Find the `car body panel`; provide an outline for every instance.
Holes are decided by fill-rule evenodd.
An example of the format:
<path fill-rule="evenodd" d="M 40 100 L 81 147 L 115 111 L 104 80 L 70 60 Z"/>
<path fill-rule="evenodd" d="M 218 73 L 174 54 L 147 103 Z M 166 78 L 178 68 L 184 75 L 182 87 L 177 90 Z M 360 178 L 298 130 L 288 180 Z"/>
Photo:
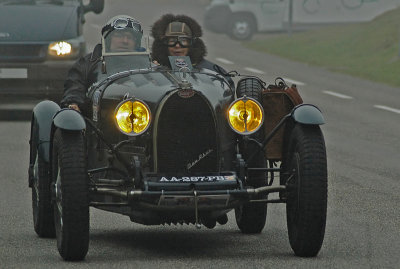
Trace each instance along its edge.
<path fill-rule="evenodd" d="M 88 97 L 92 100 L 89 115 L 103 133 L 104 137 L 113 143 L 125 138 L 118 129 L 114 116 L 115 110 L 120 102 L 125 99 L 132 98 L 145 102 L 151 110 L 151 121 L 150 126 L 144 135 L 136 138 L 139 144 L 146 145 L 152 152 L 157 150 L 157 128 L 164 105 L 173 98 L 177 98 L 174 102 L 181 102 L 177 95 L 182 89 L 181 83 L 183 76 L 190 85 L 190 97 L 182 97 L 182 102 L 201 102 L 204 110 L 212 111 L 208 115 L 214 119 L 215 130 L 219 147 L 211 149 L 215 155 L 222 156 L 226 154 L 232 155 L 233 144 L 235 135 L 228 125 L 226 119 L 227 108 L 234 99 L 234 92 L 223 78 L 213 71 L 201 70 L 196 70 L 188 72 L 181 72 L 154 66 L 150 69 L 138 69 L 114 74 L 111 70 L 116 71 L 110 66 L 115 62 L 106 62 L 106 70 L 112 72 L 104 74 L 99 69 L 98 74 L 100 83 L 94 84 L 89 91 Z M 188 163 L 194 163 L 199 156 L 210 149 L 209 148 L 200 150 L 196 153 L 188 154 Z M 157 157 L 149 166 L 157 170 Z M 190 131 L 184 130 L 191 128 L 181 126 L 183 132 L 190 136 Z M 185 120 L 178 112 L 175 117 Z M 132 58 L 132 64 L 140 62 Z M 224 156 L 229 161 L 233 156 Z M 193 101 L 193 94 L 198 100 Z"/>
<path fill-rule="evenodd" d="M 295 121 L 299 123 L 310 125 L 321 125 L 325 124 L 325 121 L 323 116 L 321 112 L 316 106 L 307 104 L 302 104 L 300 105 L 295 107 L 291 113 L 292 116 Z"/>
<path fill-rule="evenodd" d="M 31 151 L 38 151 L 39 157 L 46 162 L 50 162 L 50 142 L 52 121 L 53 117 L 61 108 L 54 102 L 46 100 L 41 102 L 34 107 L 32 115 L 31 138 L 30 144 L 31 146 Z M 36 154 L 32 154 L 31 158 L 37 155 Z"/>
<path fill-rule="evenodd" d="M 72 109 L 62 109 L 55 114 L 53 119 L 53 123 L 56 128 L 59 128 L 64 130 L 75 131 L 81 131 L 86 129 L 86 125 L 84 120 L 80 113 Z"/>

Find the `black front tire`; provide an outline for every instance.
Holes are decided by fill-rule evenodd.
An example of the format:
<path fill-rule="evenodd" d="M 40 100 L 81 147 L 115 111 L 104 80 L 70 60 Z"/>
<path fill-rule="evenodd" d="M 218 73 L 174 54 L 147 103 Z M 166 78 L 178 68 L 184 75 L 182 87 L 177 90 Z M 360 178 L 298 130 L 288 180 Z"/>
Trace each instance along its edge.
<path fill-rule="evenodd" d="M 38 236 L 44 238 L 55 238 L 55 231 L 53 209 L 51 203 L 51 194 L 50 183 L 49 164 L 46 162 L 36 154 L 35 162 L 33 168 L 32 201 L 32 205 L 33 219 L 34 229 Z"/>
<path fill-rule="evenodd" d="M 303 257 L 311 257 L 316 256 L 322 247 L 325 231 L 327 208 L 327 164 L 325 144 L 323 136 L 319 126 L 296 124 L 293 129 L 289 141 L 289 150 L 285 159 L 287 163 L 284 166 L 284 172 L 288 175 L 285 182 L 288 188 L 286 209 L 287 211 L 287 222 L 289 241 L 295 255 Z"/>
<path fill-rule="evenodd" d="M 248 203 L 235 208 L 235 216 L 237 224 L 242 233 L 250 234 L 261 233 L 266 223 L 267 211 L 267 204 L 263 203 Z M 253 98 L 261 103 L 262 93 L 263 88 L 260 81 L 254 78 L 246 78 L 238 82 L 236 93 L 238 98 L 245 96 Z M 259 147 L 253 143 L 245 143 L 243 140 L 239 142 L 239 150 L 248 166 L 249 167 L 266 167 L 266 162 L 263 151 L 260 151 L 251 162 L 246 162 L 246 161 Z M 256 187 L 265 186 L 266 184 L 266 172 L 254 172 L 249 175 L 246 182 L 246 186 Z M 259 141 L 263 140 L 264 136 L 264 132 L 262 128 L 260 130 L 250 136 L 250 137 Z"/>
<path fill-rule="evenodd" d="M 52 170 L 55 189 L 54 215 L 55 219 L 56 234 L 58 251 L 64 260 L 75 261 L 84 259 L 88 251 L 89 241 L 89 206 L 88 183 L 86 172 L 87 167 L 86 162 L 84 137 L 81 131 L 66 131 L 58 129 L 55 133 L 53 141 Z"/>

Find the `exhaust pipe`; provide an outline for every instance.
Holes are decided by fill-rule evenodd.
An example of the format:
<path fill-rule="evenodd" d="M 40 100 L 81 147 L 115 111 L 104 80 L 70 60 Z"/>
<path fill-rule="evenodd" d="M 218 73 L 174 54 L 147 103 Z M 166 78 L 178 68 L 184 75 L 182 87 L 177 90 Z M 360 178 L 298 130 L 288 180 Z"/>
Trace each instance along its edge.
<path fill-rule="evenodd" d="M 97 188 L 92 188 L 91 191 L 96 193 L 109 195 L 127 199 L 134 199 L 143 196 L 149 196 L 172 195 L 177 195 L 175 196 L 184 195 L 194 195 L 193 191 L 146 191 L 138 190 L 120 191 L 109 188 L 99 187 Z M 197 195 L 229 195 L 244 196 L 249 198 L 262 194 L 266 194 L 276 192 L 282 192 L 287 190 L 286 186 L 265 186 L 263 187 L 246 189 L 238 190 L 223 190 L 207 191 L 203 191 L 197 190 Z"/>

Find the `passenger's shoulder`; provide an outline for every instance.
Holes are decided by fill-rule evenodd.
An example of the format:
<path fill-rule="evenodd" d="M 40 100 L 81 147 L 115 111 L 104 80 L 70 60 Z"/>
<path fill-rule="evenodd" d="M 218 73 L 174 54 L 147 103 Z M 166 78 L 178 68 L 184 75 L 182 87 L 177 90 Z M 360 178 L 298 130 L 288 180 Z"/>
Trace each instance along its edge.
<path fill-rule="evenodd" d="M 215 71 L 214 68 L 215 63 L 214 65 L 214 63 L 205 59 L 204 59 L 196 65 L 197 68 L 201 68 L 213 70 Z"/>

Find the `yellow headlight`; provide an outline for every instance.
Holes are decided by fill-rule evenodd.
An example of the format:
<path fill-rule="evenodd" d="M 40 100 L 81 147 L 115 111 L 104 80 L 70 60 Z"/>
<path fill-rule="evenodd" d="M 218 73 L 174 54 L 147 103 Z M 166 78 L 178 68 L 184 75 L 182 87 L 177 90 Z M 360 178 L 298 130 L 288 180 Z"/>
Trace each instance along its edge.
<path fill-rule="evenodd" d="M 58 42 L 54 42 L 49 45 L 49 49 L 48 50 L 50 55 L 55 56 L 66 56 L 72 53 L 72 45 L 69 43 L 64 41 L 60 41 Z"/>
<path fill-rule="evenodd" d="M 138 100 L 127 100 L 122 102 L 118 105 L 115 113 L 115 117 L 117 125 L 122 132 L 128 135 L 136 136 L 141 134 L 146 131 L 149 126 L 151 117 L 150 110 L 147 105 L 143 102 Z"/>
<path fill-rule="evenodd" d="M 240 134 L 247 135 L 256 132 L 260 128 L 263 123 L 264 117 L 264 112 L 262 106 L 256 100 L 247 97 L 243 97 L 234 101 L 230 106 L 228 112 L 228 120 L 229 124 L 234 131 Z"/>

